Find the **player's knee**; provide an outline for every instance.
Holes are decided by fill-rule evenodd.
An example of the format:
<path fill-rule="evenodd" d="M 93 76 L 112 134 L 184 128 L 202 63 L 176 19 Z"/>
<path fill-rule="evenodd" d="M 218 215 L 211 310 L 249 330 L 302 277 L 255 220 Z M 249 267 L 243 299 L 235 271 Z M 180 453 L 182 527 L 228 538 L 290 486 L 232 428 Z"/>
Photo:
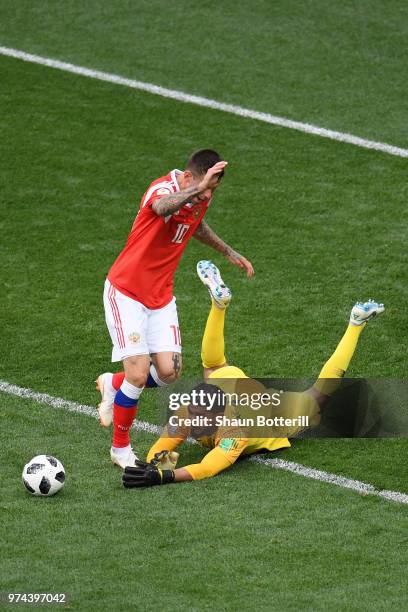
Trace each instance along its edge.
<path fill-rule="evenodd" d="M 143 366 L 142 364 L 127 364 L 125 371 L 126 380 L 131 384 L 135 386 L 140 388 L 145 386 L 146 384 L 149 372 L 148 368 Z"/>
<path fill-rule="evenodd" d="M 130 371 L 129 373 L 126 373 L 126 380 L 131 384 L 136 387 L 142 388 L 146 385 L 148 374 L 143 372 L 138 371 L 134 372 Z"/>
<path fill-rule="evenodd" d="M 158 371 L 158 375 L 160 380 L 164 383 L 166 384 L 170 384 L 174 382 L 180 377 L 181 373 L 181 369 L 176 372 L 170 368 L 166 369 L 163 369 Z"/>
<path fill-rule="evenodd" d="M 172 359 L 164 364 L 160 364 L 156 367 L 158 376 L 160 380 L 167 384 L 170 384 L 174 382 L 180 377 L 182 369 L 182 364 L 181 355 L 178 353 L 174 353 Z"/>

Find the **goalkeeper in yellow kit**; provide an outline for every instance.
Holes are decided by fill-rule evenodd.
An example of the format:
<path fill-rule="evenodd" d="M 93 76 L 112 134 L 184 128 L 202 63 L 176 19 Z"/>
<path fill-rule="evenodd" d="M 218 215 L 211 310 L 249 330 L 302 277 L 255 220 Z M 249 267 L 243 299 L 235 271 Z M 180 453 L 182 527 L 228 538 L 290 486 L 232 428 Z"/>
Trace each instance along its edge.
<path fill-rule="evenodd" d="M 193 431 L 192 427 L 180 427 L 174 432 L 169 430 L 169 424 L 149 451 L 146 462 L 136 461 L 135 466 L 126 467 L 123 476 L 123 483 L 126 488 L 141 487 L 202 479 L 211 477 L 228 468 L 242 455 L 249 455 L 263 450 L 271 451 L 291 446 L 288 437 L 252 437 L 241 428 L 233 427 L 204 428 Z M 303 392 L 285 392 L 281 412 L 294 415 L 305 414 L 318 417 L 320 409 L 337 388 L 349 365 L 357 345 L 359 337 L 368 320 L 384 311 L 384 305 L 370 300 L 364 303 L 357 302 L 351 312 L 349 325 L 335 351 L 322 369 L 318 379 L 312 387 Z M 260 383 L 250 380 L 240 368 L 228 364 L 224 352 L 224 326 L 226 310 L 231 298 L 231 293 L 222 280 L 218 269 L 211 261 L 200 261 L 197 266 L 197 273 L 210 292 L 212 303 L 202 342 L 202 361 L 205 381 L 212 384 L 216 382 L 223 391 L 230 390 L 245 378 L 251 388 L 259 390 Z M 200 463 L 193 464 L 174 469 L 179 455 L 174 450 L 189 436 L 194 437 L 198 442 L 209 450 Z M 191 416 L 198 414 L 191 405 L 184 407 L 184 411 Z M 300 429 L 295 427 L 287 435 L 295 435 Z M 267 393 L 271 391 L 262 386 L 263 391 Z M 228 381 L 233 386 L 228 390 Z"/>

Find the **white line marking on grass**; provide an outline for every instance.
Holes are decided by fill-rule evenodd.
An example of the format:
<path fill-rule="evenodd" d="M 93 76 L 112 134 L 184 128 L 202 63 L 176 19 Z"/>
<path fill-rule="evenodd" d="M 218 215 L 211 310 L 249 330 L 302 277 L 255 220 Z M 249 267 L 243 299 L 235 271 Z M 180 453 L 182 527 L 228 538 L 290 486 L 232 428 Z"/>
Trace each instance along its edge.
<path fill-rule="evenodd" d="M 288 461 L 279 459 L 269 458 L 264 458 L 258 455 L 251 456 L 253 462 L 269 466 L 273 468 L 287 471 L 315 480 L 336 485 L 345 488 L 353 490 L 363 495 L 373 495 L 404 504 L 408 504 L 408 495 L 395 491 L 378 490 L 372 485 L 356 480 L 312 468 Z"/>
<path fill-rule="evenodd" d="M 35 401 L 35 402 L 48 405 L 54 408 L 61 409 L 88 416 L 98 419 L 98 413 L 96 407 L 81 404 L 61 398 L 52 396 L 48 394 L 36 392 L 29 388 L 20 387 L 9 383 L 5 381 L 0 380 L 0 391 L 7 394 Z M 157 435 L 161 435 L 162 428 L 156 425 L 143 421 L 135 420 L 133 424 L 132 428 Z"/>
<path fill-rule="evenodd" d="M 368 149 L 380 151 L 392 155 L 407 158 L 408 154 L 408 149 L 399 147 L 385 143 L 369 140 L 350 134 L 328 129 L 311 124 L 293 120 L 279 116 L 253 110 L 236 105 L 226 103 L 176 90 L 166 88 L 154 84 L 131 79 L 114 74 L 88 68 L 6 47 L 0 45 L 0 55 L 8 56 L 28 62 L 42 65 L 83 76 L 124 86 L 168 98 L 216 110 L 278 126 L 295 130 Z"/>
<path fill-rule="evenodd" d="M 396 491 L 378 490 L 373 485 L 341 476 L 280 459 L 264 458 L 258 455 L 253 455 L 250 460 L 259 464 L 291 472 L 312 479 L 350 489 L 364 495 L 375 495 L 385 499 L 404 504 L 408 504 L 408 495 Z M 75 413 L 98 418 L 98 414 L 96 408 L 35 391 L 29 388 L 25 388 L 0 380 L 0 392 L 34 401 L 41 404 L 45 404 L 57 409 L 63 409 Z M 143 421 L 135 420 L 131 428 L 157 435 L 161 435 L 162 427 Z M 189 442 L 196 443 L 196 440 L 188 439 Z"/>

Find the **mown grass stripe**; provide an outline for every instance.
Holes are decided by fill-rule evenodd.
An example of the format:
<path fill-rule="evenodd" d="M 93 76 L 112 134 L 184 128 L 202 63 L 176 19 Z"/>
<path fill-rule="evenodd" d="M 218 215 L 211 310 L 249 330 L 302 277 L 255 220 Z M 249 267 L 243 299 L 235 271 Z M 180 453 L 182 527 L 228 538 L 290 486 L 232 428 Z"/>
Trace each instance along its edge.
<path fill-rule="evenodd" d="M 253 456 L 252 459 L 255 463 L 266 465 L 273 468 L 285 470 L 317 481 L 324 482 L 345 488 L 353 490 L 363 495 L 374 495 L 404 504 L 408 504 L 408 495 L 395 491 L 378 490 L 373 485 L 356 480 L 312 468 L 293 462 L 271 458 L 265 458 L 258 456 Z"/>
<path fill-rule="evenodd" d="M 396 491 L 378 490 L 373 485 L 341 476 L 280 459 L 265 458 L 255 455 L 250 458 L 253 462 L 276 469 L 280 469 L 312 479 L 355 491 L 363 495 L 375 495 L 391 501 L 403 504 L 408 504 L 408 495 Z M 37 392 L 29 388 L 22 387 L 0 380 L 0 391 L 7 394 L 27 399 L 59 409 L 63 409 L 75 413 L 98 418 L 96 407 L 81 404 L 44 393 Z M 131 428 L 156 435 L 160 435 L 162 428 L 156 425 L 143 421 L 135 420 Z"/>
<path fill-rule="evenodd" d="M 0 55 L 8 56 L 28 62 L 38 64 L 83 76 L 108 82 L 183 102 L 220 111 L 270 124 L 353 145 L 362 148 L 379 151 L 388 154 L 404 158 L 408 157 L 408 149 L 402 148 L 389 144 L 370 140 L 345 132 L 341 132 L 267 113 L 257 111 L 240 106 L 226 103 L 145 82 L 128 78 L 118 75 L 88 68 L 58 60 L 29 53 L 17 49 L 0 46 Z"/>

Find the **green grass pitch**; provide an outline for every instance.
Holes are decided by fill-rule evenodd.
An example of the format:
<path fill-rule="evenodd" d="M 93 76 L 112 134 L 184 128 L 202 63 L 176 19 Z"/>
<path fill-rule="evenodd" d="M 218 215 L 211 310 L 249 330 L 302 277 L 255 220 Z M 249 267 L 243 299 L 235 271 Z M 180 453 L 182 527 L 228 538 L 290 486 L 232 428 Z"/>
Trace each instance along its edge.
<path fill-rule="evenodd" d="M 231 165 L 206 217 L 213 229 L 253 261 L 257 275 L 251 282 L 212 252 L 234 294 L 226 326 L 228 359 L 257 377 L 315 376 L 338 342 L 354 300 L 372 296 L 386 302 L 387 314 L 366 329 L 349 372 L 351 376 L 402 378 L 406 375 L 407 298 L 406 203 L 406 160 L 188 105 L 0 56 L 1 259 L 2 274 L 0 379 L 89 405 L 98 403 L 92 382 L 98 373 L 109 369 L 110 343 L 103 316 L 102 287 L 106 272 L 125 241 L 142 193 L 151 180 L 184 163 L 190 151 L 205 145 L 218 149 Z M 407 507 L 245 461 L 213 480 L 141 491 L 125 491 L 108 457 L 110 435 L 93 419 L 1 394 L 1 521 L 0 591 L 67 592 L 71 610 L 242 610 L 380 610 L 405 606 Z M 401 80 L 405 62 L 400 51 L 408 26 L 405 4 L 392 0 L 385 13 L 382 2 L 306 3 L 254 1 L 251 12 L 244 3 L 212 2 L 63 3 L 2 1 L 0 8 L 0 44 L 349 132 L 407 147 L 407 127 L 403 111 L 407 83 Z M 408 494 L 405 439 L 393 440 L 302 440 L 276 456 Z M 194 273 L 196 259 L 210 256 L 206 248 L 192 240 L 176 275 L 176 293 L 183 335 L 185 376 L 199 375 L 199 346 L 209 303 Z M 25 461 L 44 451 L 58 456 L 67 468 L 67 486 L 54 499 L 34 499 L 25 493 L 19 479 Z M 150 390 L 141 401 L 140 419 L 155 421 L 155 394 Z M 183 446 L 182 462 L 198 461 L 203 453 L 197 446 Z M 154 437 L 132 432 L 140 455 L 146 453 Z"/>

